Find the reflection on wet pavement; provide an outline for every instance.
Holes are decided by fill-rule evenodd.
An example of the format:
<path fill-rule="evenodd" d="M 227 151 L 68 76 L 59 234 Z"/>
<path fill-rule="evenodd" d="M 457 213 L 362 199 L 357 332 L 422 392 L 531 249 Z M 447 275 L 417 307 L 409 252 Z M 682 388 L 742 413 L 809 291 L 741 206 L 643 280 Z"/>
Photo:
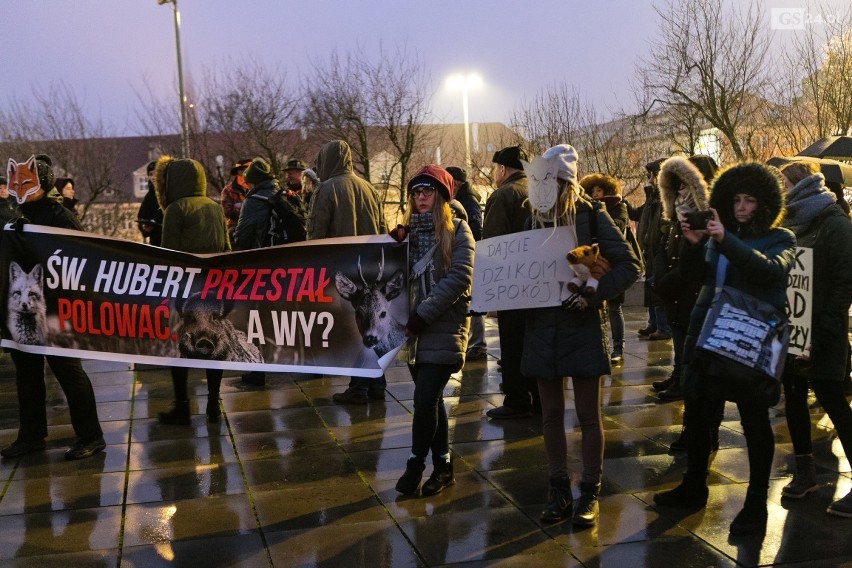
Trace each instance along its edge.
<path fill-rule="evenodd" d="M 409 453 L 413 385 L 403 364 L 389 370 L 387 399 L 349 408 L 333 404 L 331 394 L 344 390 L 348 377 L 270 374 L 266 388 L 243 387 L 236 373 L 226 374 L 222 389 L 223 421 L 207 425 L 203 414 L 207 388 L 198 376 L 190 377 L 192 422 L 188 427 L 159 425 L 155 415 L 171 406 L 171 383 L 168 369 L 87 360 L 108 447 L 105 453 L 75 463 L 63 460 L 63 451 L 73 440 L 68 411 L 58 385 L 51 378 L 48 387 L 50 433 L 47 451 L 0 463 L 0 566 L 362 566 L 366 567 L 471 566 L 754 566 L 761 565 L 834 566 L 852 562 L 852 521 L 825 515 L 825 506 L 852 489 L 850 467 L 820 407 L 811 406 L 820 489 L 797 502 L 780 499 L 790 474 L 792 448 L 780 404 L 770 412 L 777 443 L 770 490 L 770 520 L 765 536 L 731 539 L 727 527 L 743 502 L 749 467 L 736 408 L 728 404 L 720 435 L 721 447 L 711 462 L 709 502 L 705 510 L 681 513 L 651 507 L 653 492 L 677 485 L 685 468 L 685 455 L 669 455 L 668 446 L 679 434 L 683 418 L 682 403 L 659 403 L 649 385 L 671 372 L 671 342 L 639 340 L 635 330 L 645 325 L 643 308 L 628 308 L 626 361 L 604 380 L 605 461 L 599 526 L 575 531 L 568 522 L 544 527 L 537 520 L 546 497 L 547 468 L 538 418 L 498 422 L 483 418 L 486 410 L 502 403 L 495 320 L 486 317 L 489 359 L 469 363 L 460 379 L 452 379 L 446 389 L 457 483 L 431 498 L 402 498 L 394 489 Z M 6 354 L 0 361 L 0 444 L 9 444 L 16 435 L 17 410 L 12 363 Z M 566 382 L 566 436 L 574 486 L 580 477 L 580 440 L 570 380 Z"/>

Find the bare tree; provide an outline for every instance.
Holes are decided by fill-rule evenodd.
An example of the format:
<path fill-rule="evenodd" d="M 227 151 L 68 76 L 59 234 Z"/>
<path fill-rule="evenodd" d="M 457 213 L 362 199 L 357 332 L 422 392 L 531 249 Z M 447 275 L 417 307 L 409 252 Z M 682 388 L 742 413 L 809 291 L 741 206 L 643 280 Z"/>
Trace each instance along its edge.
<path fill-rule="evenodd" d="M 9 155 L 24 159 L 35 153 L 43 153 L 50 156 L 57 176 L 73 177 L 82 207 L 80 216 L 84 220 L 89 207 L 107 195 L 126 180 L 127 173 L 117 171 L 114 158 L 118 153 L 118 144 L 110 127 L 100 118 L 89 118 L 83 103 L 66 83 L 52 83 L 45 89 L 33 87 L 32 96 L 24 100 L 13 98 L 0 111 L 0 140 L 8 151 Z"/>
<path fill-rule="evenodd" d="M 511 118 L 512 124 L 520 128 L 528 140 L 534 153 L 540 153 L 552 146 L 563 143 L 574 143 L 575 136 L 584 123 L 587 106 L 577 89 L 565 82 L 539 90 L 531 100 L 524 99 L 513 113 Z"/>
<path fill-rule="evenodd" d="M 767 54 L 771 39 L 768 27 L 760 16 L 765 10 L 760 2 L 750 1 L 746 9 L 726 5 L 725 11 L 720 0 L 668 0 L 664 6 L 655 8 L 660 26 L 650 46 L 650 55 L 641 59 L 637 70 L 640 90 L 639 101 L 647 101 L 642 111 L 677 109 L 681 115 L 693 113 L 721 133 L 736 159 L 744 159 L 750 155 L 749 139 L 764 125 L 752 122 L 756 100 L 763 95 L 768 78 Z"/>

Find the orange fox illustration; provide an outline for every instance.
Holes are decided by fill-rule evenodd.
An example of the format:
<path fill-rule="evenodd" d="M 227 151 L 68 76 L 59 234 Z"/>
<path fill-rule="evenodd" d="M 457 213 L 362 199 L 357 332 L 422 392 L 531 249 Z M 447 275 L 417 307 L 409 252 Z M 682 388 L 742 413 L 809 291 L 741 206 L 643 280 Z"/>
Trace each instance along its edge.
<path fill-rule="evenodd" d="M 7 170 L 8 188 L 9 193 L 14 196 L 19 204 L 33 200 L 33 197 L 41 188 L 37 173 L 36 160 L 35 156 L 31 156 L 26 162 L 22 163 L 17 162 L 13 159 L 9 159 Z"/>

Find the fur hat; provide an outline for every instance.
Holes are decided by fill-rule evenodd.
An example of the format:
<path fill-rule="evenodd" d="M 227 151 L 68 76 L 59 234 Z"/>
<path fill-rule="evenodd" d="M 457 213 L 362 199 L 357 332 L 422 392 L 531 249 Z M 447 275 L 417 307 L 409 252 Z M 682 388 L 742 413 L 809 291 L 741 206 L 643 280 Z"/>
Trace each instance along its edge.
<path fill-rule="evenodd" d="M 242 159 L 238 160 L 230 170 L 230 176 L 234 176 L 238 175 L 241 171 L 245 170 L 251 163 L 251 159 Z"/>
<path fill-rule="evenodd" d="M 750 195 L 758 201 L 758 207 L 752 220 L 742 228 L 747 234 L 762 234 L 779 226 L 783 219 L 785 208 L 785 194 L 782 175 L 776 168 L 757 162 L 740 162 L 723 169 L 716 178 L 711 188 L 710 199 L 710 206 L 716 209 L 725 228 L 735 228 L 739 225 L 734 216 L 734 197 L 738 194 Z"/>
<path fill-rule="evenodd" d="M 706 210 L 708 206 L 708 194 L 707 185 L 701 172 L 691 160 L 680 156 L 673 156 L 662 163 L 658 178 L 658 182 L 660 197 L 662 204 L 662 218 L 666 220 L 675 219 L 675 205 L 682 182 L 687 186 L 694 208 L 698 210 Z"/>
<path fill-rule="evenodd" d="M 434 164 L 427 164 L 412 177 L 407 186 L 409 193 L 416 187 L 425 186 L 432 187 L 441 194 L 444 199 L 448 202 L 452 200 L 454 193 L 453 177 L 444 169 Z"/>
<path fill-rule="evenodd" d="M 243 174 L 244 179 L 248 184 L 256 185 L 264 181 L 272 180 L 273 176 L 271 172 L 271 165 L 265 160 L 259 157 L 252 160 L 250 164 Z"/>
<path fill-rule="evenodd" d="M 577 152 L 573 146 L 566 144 L 560 144 L 545 151 L 542 157 L 548 160 L 555 158 L 559 163 L 559 167 L 557 175 L 557 179 L 569 181 L 575 188 L 578 184 L 577 175 L 577 166 L 578 156 Z"/>
<path fill-rule="evenodd" d="M 44 154 L 35 155 L 37 174 L 41 188 L 48 194 L 54 186 L 55 178 L 52 166 L 52 160 L 48 155 Z"/>
<path fill-rule="evenodd" d="M 454 166 L 450 166 L 445 169 L 452 177 L 456 181 L 462 182 L 463 183 L 467 181 L 467 174 L 463 169 Z"/>
<path fill-rule="evenodd" d="M 494 163 L 518 170 L 523 170 L 523 166 L 520 160 L 528 161 L 528 154 L 519 146 L 512 146 L 501 149 L 494 153 L 492 160 Z"/>
<path fill-rule="evenodd" d="M 283 170 L 285 172 L 292 170 L 303 171 L 307 169 L 305 163 L 298 159 L 289 160 Z"/>

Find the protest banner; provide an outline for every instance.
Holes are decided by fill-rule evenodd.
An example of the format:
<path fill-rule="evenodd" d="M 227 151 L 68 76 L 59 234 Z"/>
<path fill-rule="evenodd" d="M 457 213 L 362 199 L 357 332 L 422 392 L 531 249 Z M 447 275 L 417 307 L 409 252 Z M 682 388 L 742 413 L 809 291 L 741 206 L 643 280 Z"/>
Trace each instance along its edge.
<path fill-rule="evenodd" d="M 571 295 L 565 284 L 572 278 L 573 274 L 566 260 L 566 253 L 576 247 L 576 238 L 572 229 L 568 227 L 557 227 L 520 232 L 481 240 L 476 243 L 471 310 L 479 312 L 558 306 Z"/>
<path fill-rule="evenodd" d="M 25 224 L 23 231 L 5 230 L 2 237 L 2 287 L 2 346 L 34 353 L 177 366 L 259 371 L 302 372 L 379 377 L 405 341 L 403 322 L 408 315 L 407 243 L 401 244 L 386 236 L 329 239 L 232 253 L 196 255 L 81 232 Z"/>
<path fill-rule="evenodd" d="M 791 330 L 788 353 L 794 355 L 804 355 L 811 342 L 812 307 L 813 267 L 813 249 L 805 247 L 798 247 L 796 251 L 796 258 L 787 280 L 787 314 L 790 321 Z"/>

